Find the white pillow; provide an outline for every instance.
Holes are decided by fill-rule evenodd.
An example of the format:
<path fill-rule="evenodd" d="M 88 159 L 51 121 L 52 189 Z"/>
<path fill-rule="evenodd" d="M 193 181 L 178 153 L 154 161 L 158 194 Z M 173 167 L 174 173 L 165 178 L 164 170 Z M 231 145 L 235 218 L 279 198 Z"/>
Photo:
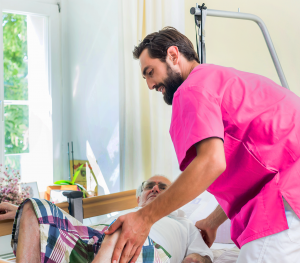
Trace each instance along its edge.
<path fill-rule="evenodd" d="M 218 203 L 214 196 L 209 193 L 210 192 L 205 191 L 204 193 L 200 195 L 192 201 L 179 209 L 184 211 L 188 219 L 190 219 L 194 224 L 199 220 L 206 218 L 208 215 L 214 211 L 218 204 Z M 132 209 L 128 209 L 130 210 L 126 210 L 119 212 L 115 212 L 111 214 L 99 216 L 91 218 L 84 219 L 83 225 L 89 226 L 98 224 L 102 224 L 113 221 L 111 219 L 117 216 L 131 212 L 136 210 Z M 218 229 L 216 238 L 215 243 L 224 243 L 228 244 L 233 243 L 230 236 L 230 220 L 226 220 Z"/>
<path fill-rule="evenodd" d="M 216 240 L 215 238 L 215 243 L 224 243 L 229 244 L 234 243 L 231 239 L 230 229 L 231 223 L 232 222 L 228 219 L 221 225 L 220 225 L 217 231 Z"/>
<path fill-rule="evenodd" d="M 181 208 L 186 214 L 188 219 L 190 219 L 194 224 L 199 220 L 206 218 L 207 216 L 213 212 L 218 205 L 217 201 L 213 195 L 206 191 L 200 195 L 192 201 Z M 228 218 L 218 229 L 217 234 L 215 242 L 218 243 L 233 243 L 230 236 L 230 221 Z"/>

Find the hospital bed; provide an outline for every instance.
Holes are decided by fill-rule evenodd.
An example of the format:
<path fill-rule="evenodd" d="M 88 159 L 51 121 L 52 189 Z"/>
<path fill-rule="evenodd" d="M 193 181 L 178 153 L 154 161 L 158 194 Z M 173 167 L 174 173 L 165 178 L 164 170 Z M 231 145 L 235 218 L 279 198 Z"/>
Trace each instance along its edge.
<path fill-rule="evenodd" d="M 218 10 L 208 9 L 204 4 L 200 5 L 196 4 L 196 6 L 190 9 L 190 14 L 194 16 L 196 31 L 196 39 L 198 55 L 201 64 L 206 63 L 205 33 L 205 24 L 207 16 L 225 18 L 245 20 L 252 21 L 256 23 L 260 29 L 263 35 L 265 42 L 267 46 L 274 65 L 282 86 L 289 89 L 289 87 L 285 76 L 279 60 L 274 46 L 271 38 L 267 28 L 265 24 L 261 18 L 255 15 L 246 13 L 237 12 L 233 12 Z"/>
<path fill-rule="evenodd" d="M 130 209 L 136 207 L 136 190 L 131 190 L 112 194 L 82 199 L 79 197 L 74 198 L 70 197 L 67 202 L 55 204 L 61 209 L 69 213 L 80 221 L 84 219 Z M 190 13 L 194 15 L 196 28 L 198 28 L 196 33 L 198 54 L 200 59 L 201 64 L 206 63 L 205 44 L 205 36 L 204 31 L 206 16 L 220 17 L 227 18 L 248 20 L 257 23 L 263 35 L 270 54 L 280 80 L 283 87 L 289 89 L 287 81 L 284 74 L 267 28 L 262 20 L 258 17 L 254 15 L 245 13 L 214 10 L 207 9 L 204 4 L 200 5 L 196 4 L 196 7 L 191 8 Z M 235 263 L 237 259 L 239 251 L 237 247 L 234 247 L 230 244 L 229 246 L 217 244 L 213 244 L 212 246 L 215 258 L 214 263 Z M 13 220 L 0 221 L 0 237 L 11 234 L 12 230 Z"/>
<path fill-rule="evenodd" d="M 137 206 L 136 195 L 136 190 L 128 190 L 130 191 L 125 191 L 117 193 L 106 195 L 82 199 L 83 218 L 88 218 L 107 214 L 118 211 L 126 210 Z M 4 220 L 0 222 L 0 236 L 9 235 L 12 233 L 13 220 Z M 63 202 L 61 203 L 57 203 L 56 205 L 63 210 L 69 213 L 69 202 Z M 79 217 L 80 222 L 81 221 Z"/>
<path fill-rule="evenodd" d="M 57 203 L 56 205 L 63 210 L 69 213 L 74 216 L 74 214 L 80 217 L 81 213 L 77 210 L 82 210 L 82 218 L 76 218 L 82 221 L 82 219 L 92 218 L 97 216 L 106 215 L 115 212 L 131 209 L 137 206 L 136 195 L 136 190 L 130 190 L 117 193 L 94 197 L 81 199 L 77 197 L 75 200 L 71 198 L 68 199 L 68 202 Z M 219 244 L 214 244 L 215 248 L 213 251 L 215 258 L 214 263 L 218 263 L 222 262 L 227 263 L 235 263 L 239 251 L 236 247 L 232 249 L 232 245 L 228 246 Z M 7 235 L 11 235 L 13 223 L 13 220 L 5 220 L 0 222 L 0 237 Z M 82 206 L 78 205 L 79 202 Z M 74 209 L 70 213 L 70 210 Z M 12 257 L 12 263 L 14 260 Z M 226 258 L 228 259 L 226 262 Z"/>
<path fill-rule="evenodd" d="M 117 193 L 106 195 L 88 198 L 78 198 L 73 199 L 68 202 L 57 203 L 56 205 L 61 209 L 68 213 L 70 208 L 74 210 L 73 203 L 77 204 L 76 210 L 69 214 L 73 215 L 83 215 L 83 218 L 76 217 L 80 222 L 82 219 L 94 217 L 104 215 L 118 211 L 121 211 L 133 208 L 137 206 L 136 195 L 136 190 L 130 190 Z M 4 220 L 0 222 L 0 238 L 4 236 L 11 235 L 12 231 L 13 224 L 13 220 Z M 2 244 L 3 241 L 1 241 L 0 247 L 5 245 L 9 248 L 9 244 Z M 4 242 L 10 243 L 10 238 L 6 238 Z M 81 203 L 81 208 L 78 204 L 78 199 L 80 199 Z M 11 253 L 9 253 L 6 258 L 11 257 Z M 78 212 L 80 209 L 82 213 Z"/>

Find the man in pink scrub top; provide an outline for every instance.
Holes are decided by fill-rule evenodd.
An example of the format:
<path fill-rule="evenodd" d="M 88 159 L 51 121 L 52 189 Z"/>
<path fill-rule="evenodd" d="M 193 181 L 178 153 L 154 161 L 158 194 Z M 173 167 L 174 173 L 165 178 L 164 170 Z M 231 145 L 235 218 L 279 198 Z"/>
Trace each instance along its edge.
<path fill-rule="evenodd" d="M 135 261 L 153 223 L 192 200 L 206 190 L 213 194 L 219 202 L 219 206 L 209 217 L 196 223 L 208 245 L 211 246 L 215 238 L 217 229 L 228 217 L 231 221 L 231 238 L 241 250 L 238 263 L 259 262 L 300 262 L 300 98 L 288 90 L 278 85 L 266 77 L 229 68 L 207 64 L 200 65 L 192 44 L 186 37 L 173 28 L 165 28 L 146 37 L 134 50 L 134 57 L 140 60 L 142 75 L 146 79 L 149 89 L 162 92 L 165 102 L 172 106 L 172 118 L 170 133 L 175 148 L 182 173 L 169 189 L 150 204 L 137 212 L 119 218 L 111 227 L 107 234 L 111 233 L 122 226 L 122 232 L 115 249 L 113 259 L 117 260 L 121 254 L 121 262 Z"/>

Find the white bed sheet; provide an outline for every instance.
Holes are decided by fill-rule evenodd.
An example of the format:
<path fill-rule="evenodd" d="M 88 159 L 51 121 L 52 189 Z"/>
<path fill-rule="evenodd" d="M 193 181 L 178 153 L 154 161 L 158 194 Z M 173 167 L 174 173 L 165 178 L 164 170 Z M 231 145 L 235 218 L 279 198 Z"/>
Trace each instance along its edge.
<path fill-rule="evenodd" d="M 211 249 L 215 249 L 215 250 L 219 249 L 228 250 L 232 248 L 236 247 L 236 245 L 231 243 L 230 244 L 218 243 L 213 243 L 213 246 L 212 244 Z"/>
<path fill-rule="evenodd" d="M 235 245 L 233 248 L 227 249 L 212 249 L 214 255 L 214 259 L 213 263 L 236 263 L 240 251 Z"/>
<path fill-rule="evenodd" d="M 236 244 L 213 243 L 211 250 L 212 250 L 214 255 L 214 259 L 213 263 L 236 263 L 238 257 L 239 249 L 234 245 Z M 115 212 L 112 214 L 105 215 L 94 217 L 95 218 L 84 219 L 84 225 L 95 225 L 101 223 L 106 223 L 108 219 L 112 216 L 126 214 L 126 213 L 131 212 L 132 209 L 131 209 L 119 212 Z"/>

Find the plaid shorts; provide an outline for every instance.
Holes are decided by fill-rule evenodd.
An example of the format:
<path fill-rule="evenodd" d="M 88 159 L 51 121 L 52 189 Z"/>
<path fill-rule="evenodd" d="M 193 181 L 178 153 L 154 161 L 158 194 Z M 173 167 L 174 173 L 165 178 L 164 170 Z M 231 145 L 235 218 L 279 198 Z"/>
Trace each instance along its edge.
<path fill-rule="evenodd" d="M 68 262 L 77 263 L 91 262 L 98 251 L 105 236 L 104 232 L 108 227 L 108 225 L 101 224 L 94 226 L 87 227 L 64 211 L 59 208 L 47 200 L 31 198 L 24 201 L 20 206 L 17 211 L 13 227 L 12 236 L 12 246 L 15 256 L 17 250 L 20 221 L 24 205 L 26 202 L 30 201 L 33 206 L 39 223 L 41 250 L 41 262 L 46 263 L 59 263 Z M 169 263 L 171 257 L 167 251 L 159 245 L 154 242 L 148 237 L 138 258 L 137 263 Z"/>

